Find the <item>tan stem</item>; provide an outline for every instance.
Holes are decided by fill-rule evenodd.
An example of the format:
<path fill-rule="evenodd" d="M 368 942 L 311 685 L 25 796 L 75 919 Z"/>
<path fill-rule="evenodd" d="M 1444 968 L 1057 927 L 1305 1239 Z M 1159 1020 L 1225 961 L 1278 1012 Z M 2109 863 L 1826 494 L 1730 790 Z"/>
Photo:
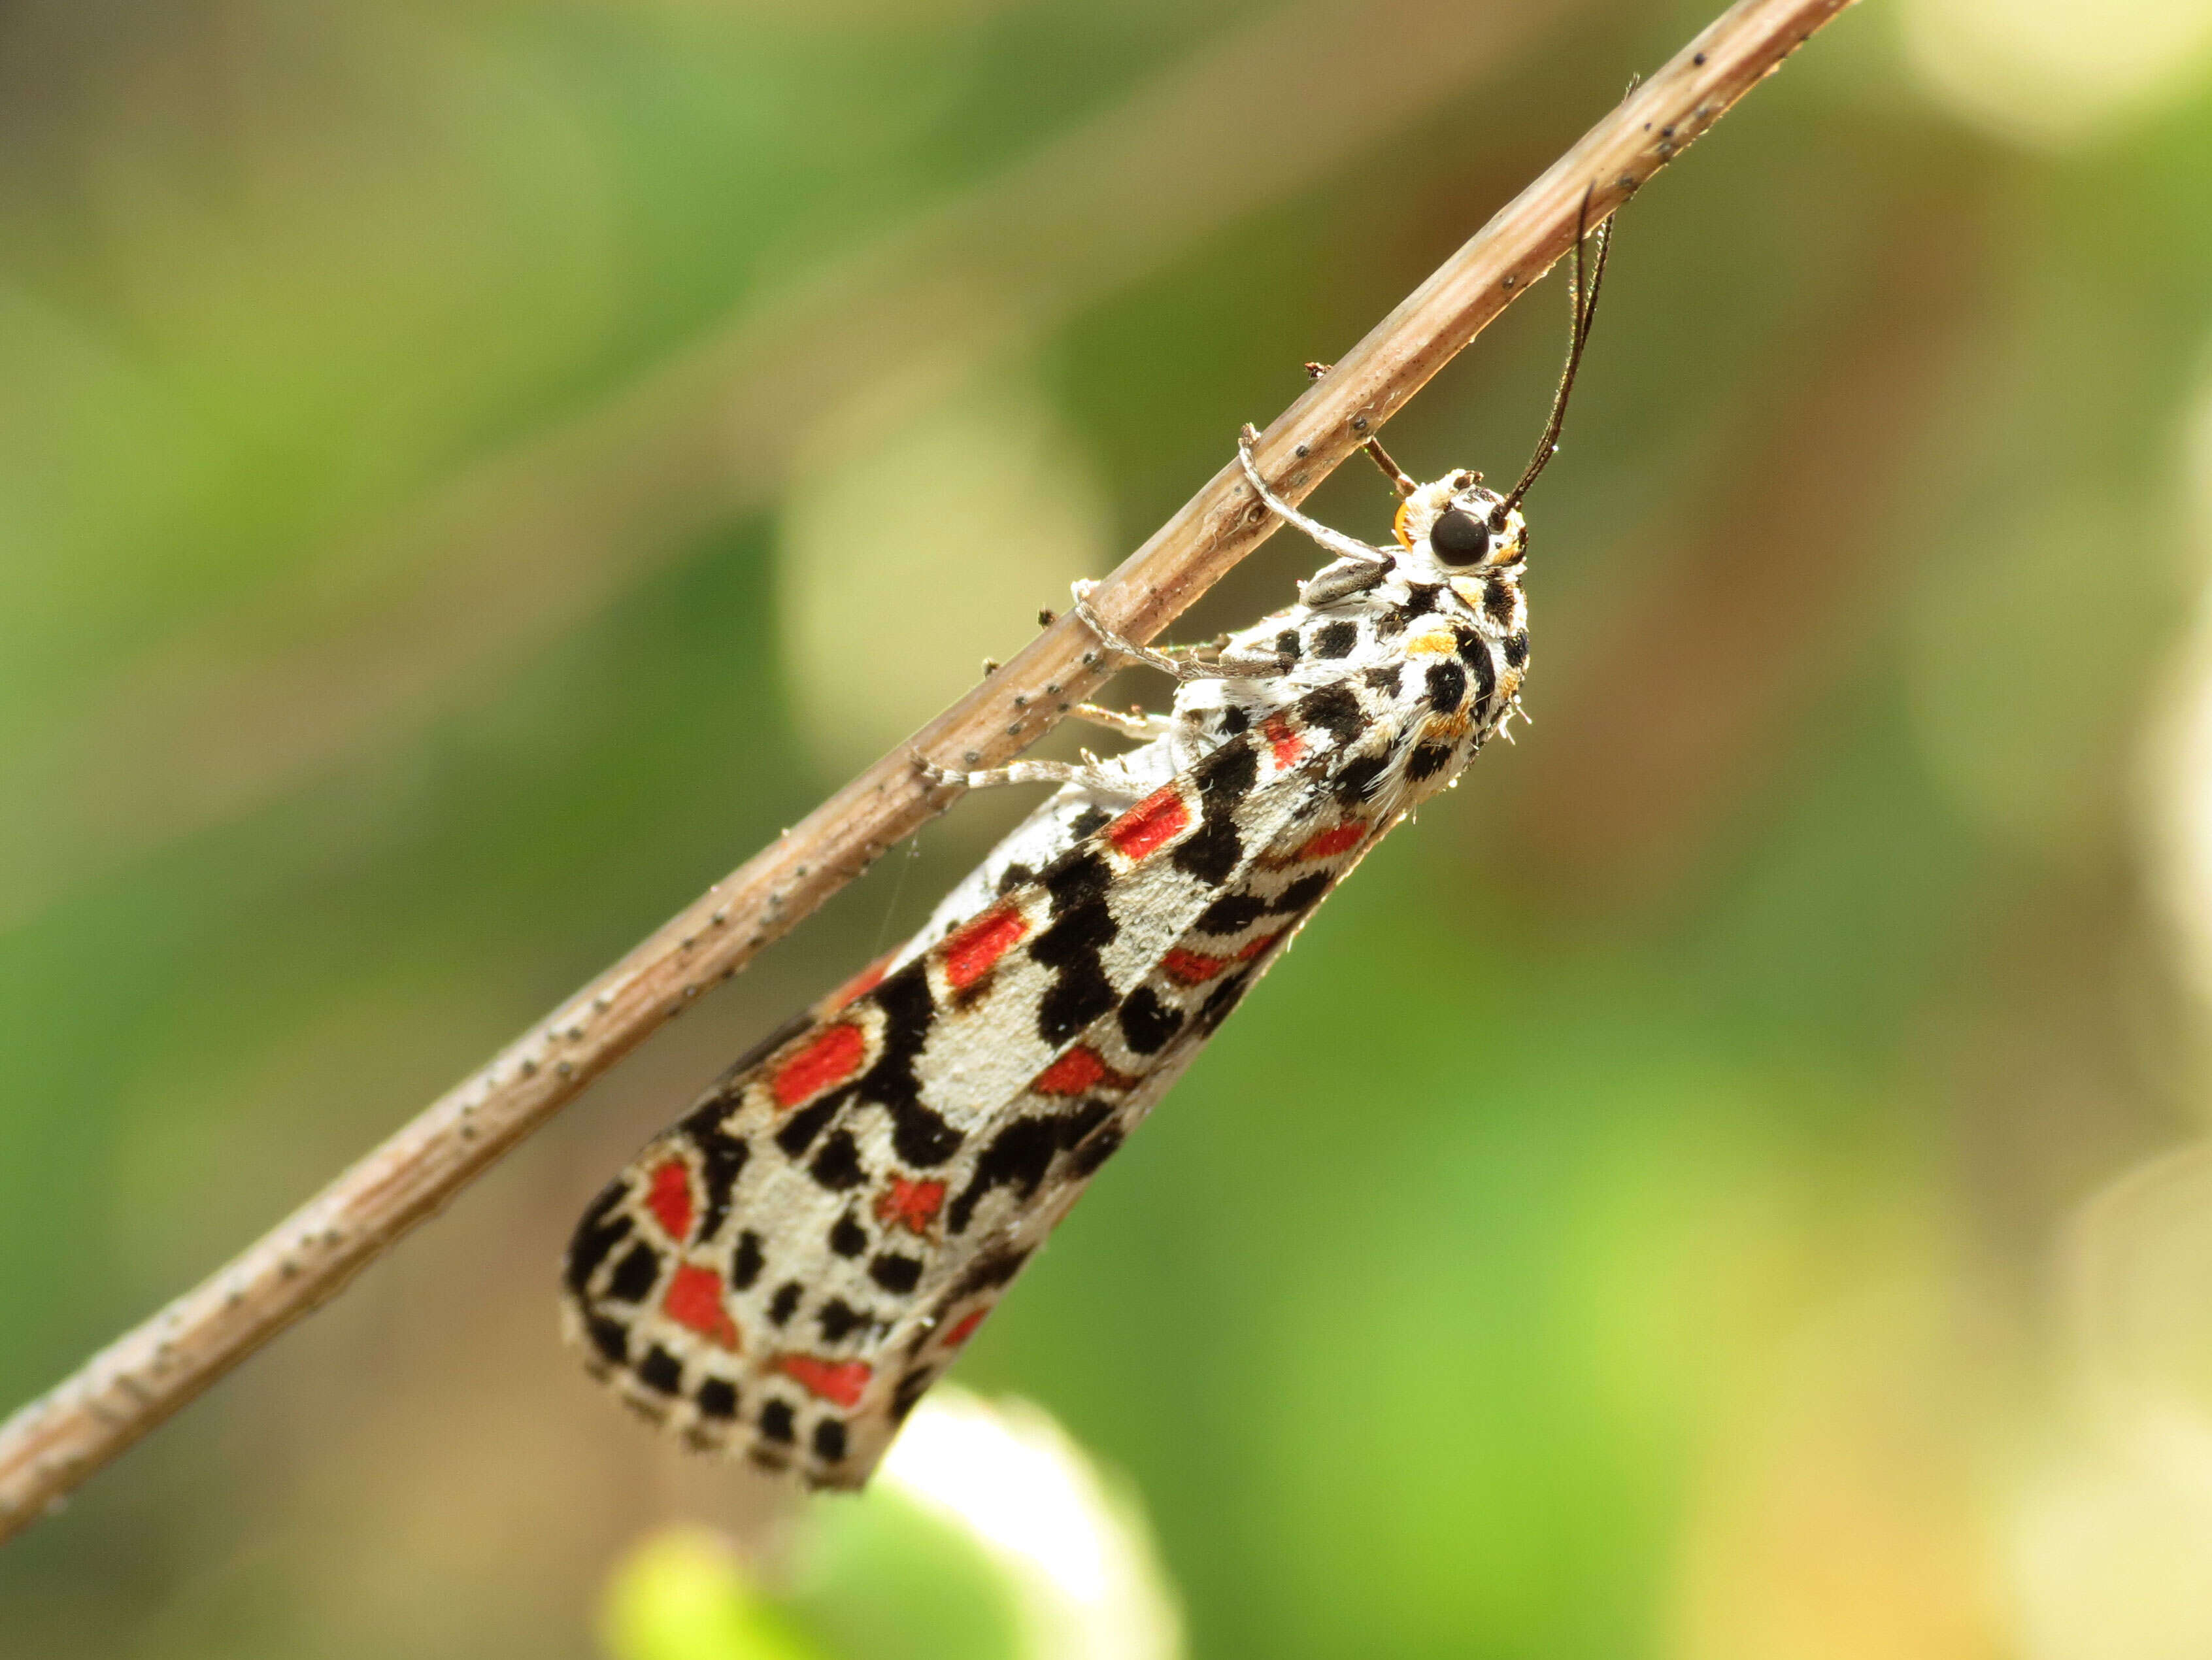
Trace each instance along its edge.
<path fill-rule="evenodd" d="M 94 1355 L 72 1376 L 0 1426 L 0 1541 L 9 1537 L 301 1316 L 315 1307 L 670 1018 L 750 959 L 940 808 L 912 765 L 914 750 L 956 769 L 994 765 L 1031 743 L 1099 685 L 1113 667 L 1073 616 L 1062 617 L 899 750 L 882 759 L 428 1108 L 224 1268 Z M 1490 221 L 1264 433 L 1255 450 L 1261 468 L 1284 496 L 1300 500 L 1568 249 L 1586 189 L 1595 227 L 1850 0 L 1741 0 L 1595 125 L 1571 150 Z M 1273 530 L 1232 459 L 1097 589 L 1091 602 L 1104 623 L 1137 641 L 1150 640 Z"/>

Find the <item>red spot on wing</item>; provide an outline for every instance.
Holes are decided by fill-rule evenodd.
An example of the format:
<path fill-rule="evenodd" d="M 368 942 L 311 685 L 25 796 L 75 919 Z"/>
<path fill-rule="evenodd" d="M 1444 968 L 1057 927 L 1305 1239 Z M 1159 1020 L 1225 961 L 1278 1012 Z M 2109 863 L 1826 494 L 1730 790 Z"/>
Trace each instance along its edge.
<path fill-rule="evenodd" d="M 712 1270 L 687 1262 L 678 1267 L 662 1300 L 663 1311 L 678 1324 L 703 1335 L 723 1348 L 734 1352 L 740 1347 L 738 1329 L 724 1303 L 721 1278 Z"/>
<path fill-rule="evenodd" d="M 889 1186 L 877 1195 L 873 1208 L 878 1221 L 885 1226 L 900 1226 L 918 1236 L 925 1235 L 945 1198 L 948 1184 L 940 1181 L 912 1181 L 894 1175 Z"/>
<path fill-rule="evenodd" d="M 1237 951 L 1234 958 L 1214 957 L 1176 947 L 1164 955 L 1161 965 L 1172 978 L 1187 986 L 1202 985 L 1220 975 L 1235 961 L 1249 961 L 1261 954 L 1281 936 L 1281 930 L 1257 937 Z"/>
<path fill-rule="evenodd" d="M 894 953 L 886 953 L 866 967 L 832 994 L 824 1005 L 825 1012 L 833 1012 L 842 1009 L 880 983 Z"/>
<path fill-rule="evenodd" d="M 957 1347 L 967 1341 L 990 1310 L 987 1307 L 975 1310 L 963 1317 L 945 1332 L 941 1342 L 947 1347 Z"/>
<path fill-rule="evenodd" d="M 688 1168 L 681 1159 L 671 1158 L 659 1164 L 653 1171 L 647 1206 L 668 1236 L 680 1243 L 688 1240 L 693 1217 L 693 1203 Z"/>
<path fill-rule="evenodd" d="M 953 989 L 963 989 L 977 982 L 1027 933 L 1030 924 L 1018 909 L 1004 907 L 989 912 L 957 930 L 946 942 L 943 961 L 945 978 Z"/>
<path fill-rule="evenodd" d="M 1135 1080 L 1109 1068 L 1095 1049 L 1079 1044 L 1066 1051 L 1032 1080 L 1030 1091 L 1042 1095 L 1074 1096 L 1102 1085 L 1109 1089 L 1127 1089 Z"/>
<path fill-rule="evenodd" d="M 1190 812 L 1174 785 L 1165 786 L 1130 809 L 1103 831 L 1107 838 L 1127 860 L 1139 862 L 1181 833 L 1190 824 Z"/>
<path fill-rule="evenodd" d="M 833 1361 L 820 1357 L 800 1354 L 787 1354 L 778 1357 L 774 1369 L 793 1379 L 813 1395 L 848 1410 L 857 1405 L 872 1375 L 872 1367 L 862 1361 Z"/>
<path fill-rule="evenodd" d="M 789 1110 L 852 1077 L 859 1069 L 866 1054 L 866 1039 L 858 1026 L 840 1023 L 822 1031 L 777 1067 L 770 1085 L 779 1106 Z"/>
<path fill-rule="evenodd" d="M 1366 835 L 1367 825 L 1354 820 L 1316 835 L 1294 851 L 1291 857 L 1293 861 L 1322 859 L 1341 854 L 1357 846 Z"/>
<path fill-rule="evenodd" d="M 1305 752 L 1306 742 L 1303 734 L 1292 729 L 1282 715 L 1279 714 L 1269 716 L 1261 729 L 1263 738 L 1269 744 L 1276 767 L 1279 769 L 1287 769 L 1295 765 Z"/>
<path fill-rule="evenodd" d="M 1162 966 L 1171 977 L 1186 985 L 1200 985 L 1219 975 L 1228 966 L 1228 960 L 1176 948 L 1167 952 L 1162 959 Z"/>

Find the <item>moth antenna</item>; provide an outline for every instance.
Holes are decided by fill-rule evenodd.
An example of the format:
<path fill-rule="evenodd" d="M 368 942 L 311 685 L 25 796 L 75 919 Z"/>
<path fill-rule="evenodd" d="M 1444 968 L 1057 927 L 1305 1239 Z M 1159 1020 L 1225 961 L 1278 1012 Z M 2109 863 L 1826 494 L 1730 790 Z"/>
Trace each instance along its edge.
<path fill-rule="evenodd" d="M 1419 487 L 1418 483 L 1401 469 L 1376 439 L 1370 438 L 1362 447 L 1382 471 L 1401 497 L 1410 496 Z M 1304 366 L 1310 379 L 1317 380 L 1328 373 L 1333 366 L 1309 361 Z"/>
<path fill-rule="evenodd" d="M 1517 507 L 1555 452 L 1566 409 L 1594 321 L 1597 300 L 1609 253 L 1613 222 L 1610 218 L 1597 231 L 1595 252 L 1585 268 L 1585 244 L 1588 240 L 1587 216 L 1595 186 L 1587 186 L 1578 208 L 1571 284 L 1571 333 L 1570 348 L 1542 438 L 1521 479 L 1491 515 L 1493 526 L 1502 528 L 1505 517 Z"/>

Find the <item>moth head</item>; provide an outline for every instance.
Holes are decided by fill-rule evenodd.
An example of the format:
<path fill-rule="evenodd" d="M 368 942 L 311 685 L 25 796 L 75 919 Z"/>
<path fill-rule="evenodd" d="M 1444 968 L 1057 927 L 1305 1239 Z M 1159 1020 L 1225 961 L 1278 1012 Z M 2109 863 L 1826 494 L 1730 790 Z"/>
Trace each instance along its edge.
<path fill-rule="evenodd" d="M 1517 563 L 1526 554 L 1526 526 L 1517 505 L 1509 508 L 1504 496 L 1482 486 L 1479 474 L 1462 470 L 1416 489 L 1401 504 L 1395 526 L 1397 538 L 1415 562 L 1432 565 L 1436 575 L 1447 578 Z"/>

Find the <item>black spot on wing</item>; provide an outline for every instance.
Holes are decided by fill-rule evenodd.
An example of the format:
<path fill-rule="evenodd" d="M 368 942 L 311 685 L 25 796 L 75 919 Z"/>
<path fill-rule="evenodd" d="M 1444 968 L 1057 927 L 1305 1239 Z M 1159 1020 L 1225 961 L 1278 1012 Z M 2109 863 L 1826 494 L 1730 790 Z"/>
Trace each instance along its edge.
<path fill-rule="evenodd" d="M 1276 897 L 1270 908 L 1274 914 L 1284 915 L 1304 911 L 1315 904 L 1328 893 L 1335 879 L 1328 873 L 1314 873 L 1299 878 L 1286 885 Z"/>
<path fill-rule="evenodd" d="M 841 1298 L 832 1298 L 819 1310 L 815 1318 L 824 1341 L 832 1344 L 839 1343 L 854 1332 L 879 1323 L 874 1316 L 863 1310 L 855 1310 Z"/>
<path fill-rule="evenodd" d="M 622 1323 L 602 1316 L 593 1316 L 586 1321 L 586 1335 L 592 1347 L 603 1359 L 612 1365 L 620 1365 L 626 1363 L 628 1355 L 628 1334 Z"/>
<path fill-rule="evenodd" d="M 1048 1043 L 1059 1044 L 1115 1007 L 1115 991 L 1098 959 L 1098 946 L 1112 938 L 1116 927 L 1102 902 L 1080 932 L 1072 929 L 1040 937 L 1034 956 L 1060 970 L 1040 1000 L 1036 1023 L 1040 1036 Z"/>
<path fill-rule="evenodd" d="M 1199 931 L 1218 936 L 1231 936 L 1242 933 L 1262 915 L 1267 909 L 1265 902 L 1250 894 L 1231 894 L 1215 900 L 1198 918 L 1194 925 Z"/>
<path fill-rule="evenodd" d="M 1027 947 L 1030 958 L 1053 972 L 1040 1000 L 1036 1019 L 1039 1034 L 1047 1043 L 1058 1044 L 1113 1008 L 1117 998 L 1099 955 L 1120 932 L 1106 899 L 1112 870 L 1097 853 L 1085 848 L 1063 857 L 1047 875 L 1044 883 L 1052 898 L 1054 919 Z"/>
<path fill-rule="evenodd" d="M 819 1185 L 832 1191 L 842 1191 L 864 1184 L 869 1177 L 860 1158 L 857 1144 L 849 1132 L 841 1129 L 830 1135 L 808 1167 L 808 1174 Z"/>
<path fill-rule="evenodd" d="M 1293 707 L 1293 713 L 1305 726 L 1328 731 L 1340 745 L 1350 742 L 1366 728 L 1367 718 L 1355 694 L 1346 686 L 1331 684 L 1304 694 Z"/>
<path fill-rule="evenodd" d="M 1114 814 L 1101 807 L 1092 806 L 1078 814 L 1070 824 L 1070 833 L 1078 838 L 1087 837 L 1113 821 Z"/>
<path fill-rule="evenodd" d="M 1112 1115 L 1113 1106 L 1104 1100 L 1091 1098 L 1057 1120 L 1057 1140 L 1061 1149 L 1073 1148 L 1085 1140 Z"/>
<path fill-rule="evenodd" d="M 1191 776 L 1200 795 L 1202 809 L 1209 813 L 1232 811 L 1256 783 L 1258 774 L 1258 751 L 1248 742 L 1223 745 L 1206 756 L 1193 769 Z"/>
<path fill-rule="evenodd" d="M 1075 1151 L 1070 1160 L 1070 1167 L 1078 1178 L 1087 1179 L 1122 1145 L 1126 1134 L 1117 1126 L 1109 1126 L 1102 1130 Z"/>
<path fill-rule="evenodd" d="M 804 1295 L 804 1286 L 796 1280 L 787 1282 L 777 1289 L 767 1310 L 770 1322 L 778 1326 L 784 1324 L 796 1310 Z"/>
<path fill-rule="evenodd" d="M 1357 624 L 1347 620 L 1328 622 L 1316 630 L 1313 636 L 1314 654 L 1323 660 L 1339 660 L 1350 656 L 1358 645 L 1358 631 Z"/>
<path fill-rule="evenodd" d="M 1200 826 L 1176 846 L 1170 855 L 1175 866 L 1207 885 L 1217 885 L 1229 878 L 1243 858 L 1243 847 L 1234 822 L 1237 810 L 1256 784 L 1259 767 L 1258 753 L 1249 739 L 1237 739 L 1223 744 L 1194 767 L 1191 776 L 1200 800 L 1201 819 Z"/>
<path fill-rule="evenodd" d="M 1150 986 L 1140 986 L 1120 1006 L 1118 1021 L 1125 1043 L 1135 1055 L 1148 1055 L 1158 1052 L 1181 1027 L 1185 1018 L 1182 1010 L 1164 1005 Z"/>
<path fill-rule="evenodd" d="M 847 1428 L 842 1421 L 833 1419 L 824 1419 L 817 1424 L 811 1438 L 814 1452 L 817 1456 L 829 1462 L 841 1462 L 845 1456 L 847 1450 Z"/>
<path fill-rule="evenodd" d="M 1114 883 L 1113 868 L 1098 851 L 1087 847 L 1078 847 L 1059 857 L 1041 879 L 1049 897 L 1052 914 L 1057 916 L 1106 897 Z"/>
<path fill-rule="evenodd" d="M 751 1152 L 746 1140 L 726 1134 L 720 1126 L 726 1115 L 726 1105 L 718 1101 L 687 1116 L 682 1133 L 697 1151 L 706 1202 L 693 1234 L 694 1238 L 709 1238 L 720 1231 L 728 1214 L 733 1188 Z"/>
<path fill-rule="evenodd" d="M 1365 801 L 1389 764 L 1388 756 L 1364 756 L 1350 760 L 1336 770 L 1331 782 L 1332 792 L 1340 806 L 1352 806 Z"/>
<path fill-rule="evenodd" d="M 759 1425 L 761 1433 L 766 1439 L 782 1444 L 790 1444 L 795 1438 L 794 1415 L 791 1406 L 786 1402 L 773 1400 L 763 1405 L 760 1414 Z"/>
<path fill-rule="evenodd" d="M 630 1233 L 633 1225 L 629 1216 L 610 1214 L 628 1195 L 627 1180 L 619 1177 L 600 1191 L 580 1219 L 569 1244 L 564 1276 L 570 1290 L 581 1297 L 591 1276 L 616 1244 Z"/>
<path fill-rule="evenodd" d="M 635 1375 L 650 1389 L 665 1395 L 676 1395 L 681 1388 L 681 1364 L 675 1357 L 656 1345 L 636 1366 Z"/>
<path fill-rule="evenodd" d="M 1441 713 L 1449 714 L 1458 711 L 1465 699 L 1468 683 L 1467 671 L 1456 661 L 1445 660 L 1431 664 L 1425 673 L 1426 696 L 1431 706 Z"/>
<path fill-rule="evenodd" d="M 1493 576 L 1486 582 L 1482 602 L 1483 610 L 1491 619 L 1502 627 L 1510 623 L 1514 609 L 1514 598 L 1511 589 L 1502 579 Z"/>
<path fill-rule="evenodd" d="M 1478 702 L 1486 704 L 1495 691 L 1496 673 L 1488 648 L 1480 635 L 1471 631 L 1462 630 L 1458 636 L 1458 654 L 1474 676 Z"/>
<path fill-rule="evenodd" d="M 1527 662 L 1529 651 L 1529 643 L 1527 630 L 1522 629 L 1511 635 L 1504 642 L 1503 652 L 1508 666 L 1518 669 Z"/>
<path fill-rule="evenodd" d="M 1400 688 L 1403 665 L 1398 662 L 1375 666 L 1363 672 L 1361 678 L 1366 685 L 1389 696 L 1396 696 Z"/>
<path fill-rule="evenodd" d="M 849 1093 L 883 1107 L 892 1117 L 892 1144 L 899 1158 L 911 1167 L 929 1168 L 943 1163 L 958 1151 L 963 1138 L 939 1115 L 923 1104 L 915 1065 L 937 1012 L 928 986 L 924 959 L 916 959 L 884 980 L 870 994 L 884 1012 L 883 1050 L 872 1067 L 846 1091 L 837 1091 L 830 1099 Z"/>
<path fill-rule="evenodd" d="M 842 1104 L 844 1092 L 830 1094 L 794 1114 L 775 1134 L 776 1146 L 793 1160 L 803 1157 Z"/>
<path fill-rule="evenodd" d="M 1242 856 L 1242 842 L 1232 821 L 1227 818 L 1208 818 L 1202 821 L 1200 827 L 1176 846 L 1171 856 L 1175 866 L 1206 885 L 1214 886 L 1226 880 L 1237 866 Z"/>
<path fill-rule="evenodd" d="M 738 1399 L 735 1389 L 728 1381 L 710 1377 L 701 1384 L 694 1397 L 702 1416 L 725 1420 L 733 1420 L 737 1413 Z"/>
<path fill-rule="evenodd" d="M 892 1119 L 893 1145 L 902 1159 L 913 1165 L 928 1168 L 942 1163 L 959 1149 L 963 1137 L 922 1102 L 915 1064 L 936 1016 L 924 959 L 916 959 L 890 976 L 866 995 L 882 1011 L 882 1049 L 868 1071 L 850 1085 L 831 1091 L 793 1116 L 775 1135 L 777 1146 L 793 1159 L 801 1158 L 842 1107 L 854 1099 L 882 1107 Z M 834 1175 L 842 1165 L 834 1158 L 826 1172 Z"/>
<path fill-rule="evenodd" d="M 868 1271 L 872 1280 L 886 1291 L 902 1295 L 912 1292 L 919 1282 L 923 1266 L 919 1259 L 889 1252 L 877 1255 L 870 1262 Z"/>
<path fill-rule="evenodd" d="M 1425 743 L 1416 746 L 1409 758 L 1407 768 L 1408 776 L 1415 781 L 1425 781 L 1443 769 L 1451 758 L 1452 750 L 1449 744 Z"/>
<path fill-rule="evenodd" d="M 869 1240 L 866 1231 L 848 1211 L 832 1225 L 828 1236 L 828 1243 L 832 1252 L 842 1257 L 852 1258 L 861 1255 L 868 1249 Z"/>
<path fill-rule="evenodd" d="M 734 1289 L 741 1291 L 748 1289 L 755 1283 L 764 1264 L 761 1236 L 750 1229 L 741 1231 L 734 1253 L 728 1280 Z"/>
<path fill-rule="evenodd" d="M 977 1292 L 1005 1286 L 1018 1274 L 1030 1252 L 1027 1248 L 1002 1247 L 988 1252 L 978 1259 L 949 1292 L 948 1302 L 957 1301 Z"/>
<path fill-rule="evenodd" d="M 1058 1126 L 1051 1117 L 1018 1117 L 1003 1127 L 978 1158 L 969 1183 L 945 1213 L 948 1232 L 957 1235 L 968 1227 L 978 1203 L 990 1190 L 1003 1186 L 1017 1189 L 1019 1200 L 1025 1201 L 1034 1195 L 1060 1145 Z"/>
<path fill-rule="evenodd" d="M 630 1304 L 641 1303 L 651 1292 L 658 1280 L 660 1265 L 659 1253 L 641 1241 L 624 1256 L 608 1280 L 605 1295 L 611 1299 Z"/>
<path fill-rule="evenodd" d="M 1210 1036 L 1235 1008 L 1249 988 L 1251 978 L 1251 970 L 1245 969 L 1220 982 L 1208 996 L 1198 1012 L 1196 1024 L 1200 1031 Z"/>

